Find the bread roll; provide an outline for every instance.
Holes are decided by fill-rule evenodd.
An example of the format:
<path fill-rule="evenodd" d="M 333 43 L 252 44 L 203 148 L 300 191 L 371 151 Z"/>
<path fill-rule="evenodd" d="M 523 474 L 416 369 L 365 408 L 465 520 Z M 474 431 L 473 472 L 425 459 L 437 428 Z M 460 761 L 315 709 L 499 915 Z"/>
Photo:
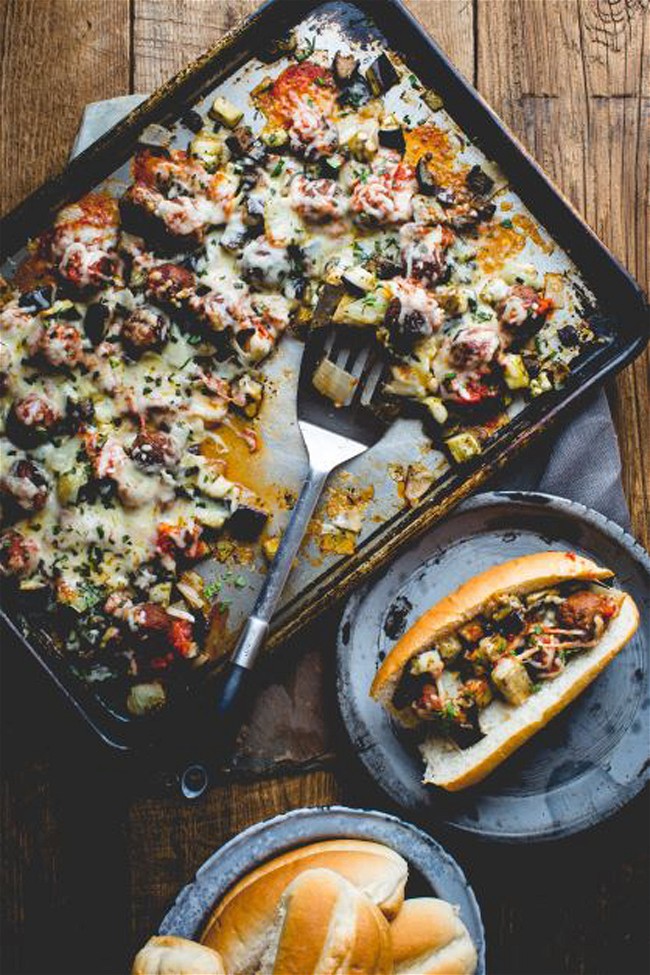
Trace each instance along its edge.
<path fill-rule="evenodd" d="M 434 898 L 407 899 L 390 928 L 395 975 L 473 975 L 476 968 L 477 954 L 468 932 L 453 906 L 442 900 Z"/>
<path fill-rule="evenodd" d="M 138 953 L 133 964 L 132 975 L 226 975 L 220 956 L 210 948 L 176 936 L 156 936 L 151 938 Z"/>
<path fill-rule="evenodd" d="M 570 552 L 540 552 L 501 563 L 470 579 L 423 614 L 398 641 L 383 662 L 376 675 L 371 688 L 371 695 L 388 706 L 405 666 L 412 658 L 430 647 L 435 639 L 450 633 L 475 616 L 487 601 L 502 593 L 524 593 L 573 580 L 598 581 L 613 577 L 612 571 L 600 567 L 590 560 Z"/>
<path fill-rule="evenodd" d="M 423 781 L 455 792 L 479 782 L 572 701 L 604 668 L 632 637 L 639 624 L 639 611 L 630 595 L 611 588 L 608 593 L 619 605 L 618 613 L 610 622 L 597 645 L 571 656 L 563 672 L 519 705 L 495 699 L 480 712 L 480 725 L 485 737 L 463 750 L 441 733 L 431 732 L 420 747 L 426 764 Z M 477 615 L 488 601 L 501 594 L 524 594 L 569 581 L 601 581 L 614 575 L 611 571 L 571 552 L 541 552 L 502 563 L 471 579 L 422 615 L 398 641 L 377 672 L 370 692 L 401 723 L 408 726 L 421 724 L 410 709 L 395 710 L 392 699 L 404 670 L 412 658 Z"/>
<path fill-rule="evenodd" d="M 316 868 L 330 869 L 341 875 L 369 898 L 389 919 L 395 916 L 403 901 L 408 868 L 405 860 L 389 848 L 373 842 L 353 840 L 331 840 L 298 848 L 267 863 L 250 873 L 231 890 L 216 907 L 201 937 L 201 941 L 219 952 L 230 975 L 254 970 L 252 959 L 261 957 L 267 932 L 273 921 L 278 904 L 287 886 L 302 872 Z"/>
<path fill-rule="evenodd" d="M 264 947 L 259 965 L 253 962 L 252 955 L 257 953 L 259 945 L 251 955 L 251 961 L 244 970 L 265 975 L 352 975 L 392 975 L 392 959 L 388 923 L 373 902 L 339 874 L 327 869 L 319 868 L 302 872 L 288 885 L 281 898 L 272 924 L 266 932 Z"/>

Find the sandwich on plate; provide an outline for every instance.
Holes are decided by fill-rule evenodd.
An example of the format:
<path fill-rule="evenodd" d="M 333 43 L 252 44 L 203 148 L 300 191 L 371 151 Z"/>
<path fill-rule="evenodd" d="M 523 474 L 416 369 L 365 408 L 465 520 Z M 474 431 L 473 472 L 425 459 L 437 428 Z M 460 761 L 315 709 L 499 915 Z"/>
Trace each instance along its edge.
<path fill-rule="evenodd" d="M 423 781 L 454 792 L 479 782 L 572 701 L 591 683 L 632 637 L 639 624 L 639 612 L 631 596 L 606 584 L 614 572 L 572 552 L 548 551 L 521 557 L 495 566 L 474 577 L 424 613 L 398 641 L 379 668 L 370 691 L 400 725 L 425 732 L 421 750 L 426 766 Z"/>

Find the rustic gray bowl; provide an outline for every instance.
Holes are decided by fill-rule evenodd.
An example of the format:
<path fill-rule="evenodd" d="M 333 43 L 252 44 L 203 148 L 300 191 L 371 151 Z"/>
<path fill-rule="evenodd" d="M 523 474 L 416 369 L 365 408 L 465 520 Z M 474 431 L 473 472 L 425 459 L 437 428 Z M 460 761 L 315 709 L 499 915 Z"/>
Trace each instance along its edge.
<path fill-rule="evenodd" d="M 214 906 L 237 881 L 264 862 L 297 847 L 328 839 L 349 838 L 383 843 L 404 857 L 410 865 L 406 896 L 437 896 L 456 905 L 477 949 L 478 957 L 476 975 L 485 975 L 485 937 L 479 908 L 474 894 L 458 864 L 435 840 L 414 826 L 386 813 L 335 806 L 294 810 L 254 825 L 237 835 L 218 850 L 199 868 L 193 881 L 181 890 L 176 900 L 160 924 L 159 933 L 176 935 L 192 939 L 199 936 Z"/>

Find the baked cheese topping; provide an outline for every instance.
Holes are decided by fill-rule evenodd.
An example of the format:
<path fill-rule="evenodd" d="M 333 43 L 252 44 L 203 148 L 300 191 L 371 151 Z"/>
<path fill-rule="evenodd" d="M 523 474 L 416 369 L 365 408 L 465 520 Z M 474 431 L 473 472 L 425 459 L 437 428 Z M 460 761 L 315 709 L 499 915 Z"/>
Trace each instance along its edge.
<path fill-rule="evenodd" d="M 0 567 L 23 594 L 34 593 L 42 608 L 56 601 L 71 610 L 60 637 L 78 673 L 90 680 L 120 680 L 132 715 L 164 703 L 162 676 L 198 658 L 209 606 L 191 563 L 209 554 L 222 528 L 259 534 L 266 515 L 251 486 L 230 479 L 223 427 L 239 417 L 240 433 L 255 450 L 256 434 L 243 425 L 257 414 L 264 391 L 258 369 L 291 325 L 329 322 L 372 330 L 383 345 L 390 372 L 384 399 L 419 408 L 458 462 L 481 450 L 480 436 L 471 431 L 477 410 L 503 409 L 516 390 L 533 397 L 562 383 L 571 361 L 594 336 L 575 310 L 555 320 L 557 283 L 516 259 L 518 247 L 495 217 L 494 180 L 478 166 L 470 168 L 457 159 L 448 136 L 433 125 L 399 122 L 385 101 L 400 72 L 384 54 L 366 72 L 316 51 L 311 56 L 277 69 L 249 95 L 260 119 L 256 132 L 241 124 L 241 111 L 218 97 L 209 118 L 195 116 L 186 148 L 141 147 L 133 162 L 131 183 L 118 201 L 105 192 L 91 194 L 61 210 L 50 229 L 32 244 L 31 260 L 40 272 L 28 287 L 5 289 L 0 314 L 0 387 L 3 431 L 1 485 L 7 525 L 0 544 Z M 495 261 L 495 247 L 509 258 Z"/>

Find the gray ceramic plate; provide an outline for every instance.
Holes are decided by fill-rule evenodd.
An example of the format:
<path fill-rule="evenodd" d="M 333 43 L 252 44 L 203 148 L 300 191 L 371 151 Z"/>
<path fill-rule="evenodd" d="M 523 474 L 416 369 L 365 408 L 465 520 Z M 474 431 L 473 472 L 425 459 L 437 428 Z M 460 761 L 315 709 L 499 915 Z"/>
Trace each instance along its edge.
<path fill-rule="evenodd" d="M 343 719 L 356 753 L 378 784 L 400 805 L 427 822 L 442 821 L 462 830 L 503 841 L 530 841 L 565 836 L 593 825 L 615 812 L 641 790 L 649 775 L 650 699 L 648 672 L 650 645 L 650 556 L 616 524 L 580 504 L 552 496 L 519 492 L 497 492 L 473 498 L 397 559 L 379 580 L 354 594 L 346 606 L 338 635 L 338 696 Z M 580 697 L 479 786 L 454 795 L 421 783 L 422 763 L 416 747 L 410 745 L 367 693 L 377 667 L 401 633 L 427 608 L 470 577 L 497 563 L 524 554 L 551 549 L 569 549 L 589 556 L 616 571 L 615 584 L 633 594 L 643 619 L 635 637 L 595 682 Z"/>
<path fill-rule="evenodd" d="M 384 843 L 403 856 L 409 864 L 408 896 L 438 896 L 456 905 L 478 951 L 477 975 L 485 975 L 485 940 L 480 912 L 473 892 L 459 866 L 439 844 L 417 828 L 385 813 L 332 806 L 295 810 L 255 825 L 237 835 L 211 856 L 199 869 L 193 881 L 182 890 L 160 925 L 159 934 L 173 934 L 191 939 L 197 937 L 208 919 L 212 906 L 243 876 L 268 860 L 299 846 L 328 839 L 350 838 Z"/>

